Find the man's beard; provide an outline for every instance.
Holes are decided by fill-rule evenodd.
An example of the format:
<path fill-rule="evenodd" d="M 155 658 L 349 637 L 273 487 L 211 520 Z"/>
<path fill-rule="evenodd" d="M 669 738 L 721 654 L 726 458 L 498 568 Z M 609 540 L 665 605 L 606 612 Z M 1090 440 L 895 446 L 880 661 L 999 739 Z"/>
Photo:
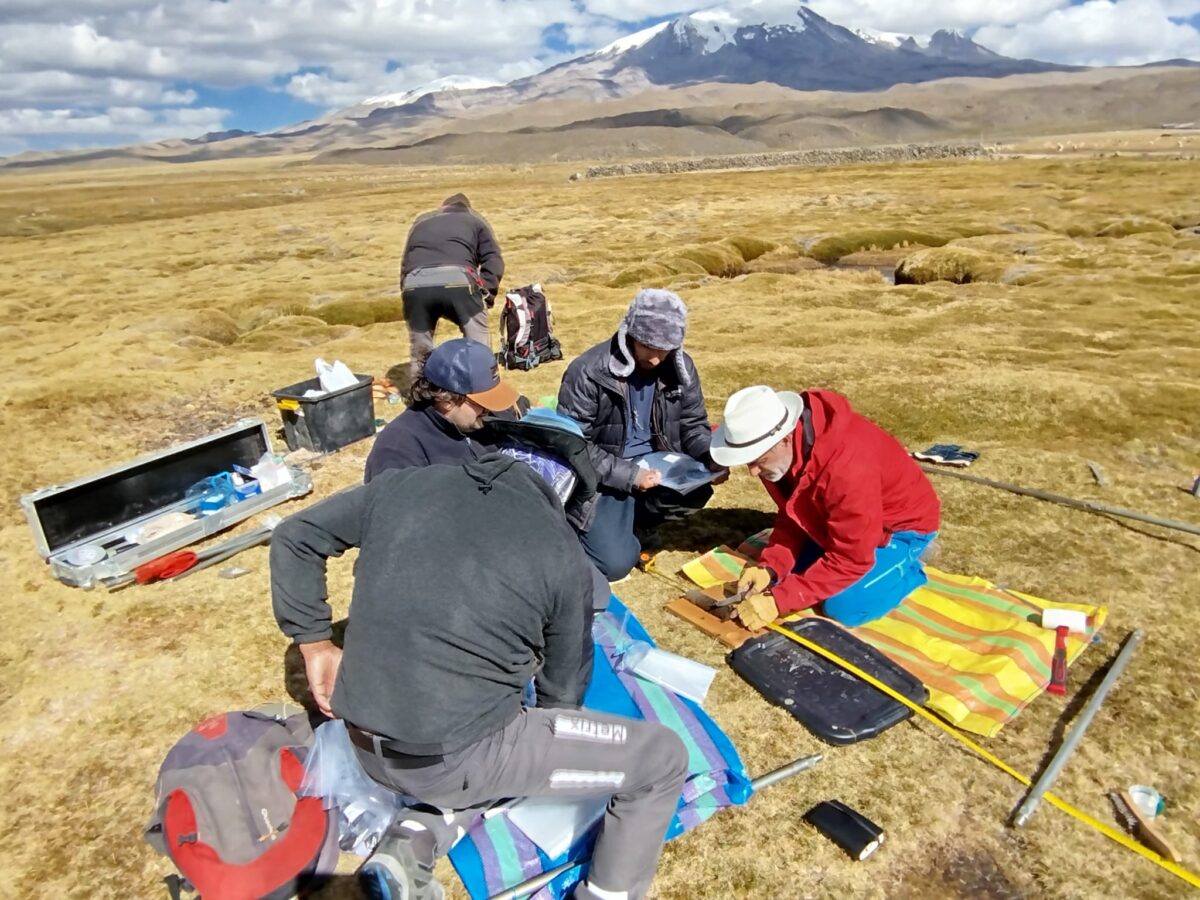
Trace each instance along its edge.
<path fill-rule="evenodd" d="M 763 467 L 760 473 L 761 477 L 769 482 L 776 483 L 782 480 L 787 473 L 785 469 L 779 469 Z"/>

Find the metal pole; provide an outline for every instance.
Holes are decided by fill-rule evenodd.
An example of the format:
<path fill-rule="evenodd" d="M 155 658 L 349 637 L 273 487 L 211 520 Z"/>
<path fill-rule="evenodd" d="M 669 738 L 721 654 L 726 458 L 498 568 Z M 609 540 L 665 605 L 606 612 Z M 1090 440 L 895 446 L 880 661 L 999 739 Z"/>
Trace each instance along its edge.
<path fill-rule="evenodd" d="M 1056 494 L 972 475 L 963 472 L 926 465 L 920 466 L 925 472 L 959 479 L 1079 509 L 1091 512 L 1116 516 L 1146 523 L 1195 535 L 1200 535 L 1200 527 L 1189 523 L 1146 515 L 1135 511 L 1086 500 L 1079 500 Z"/>
<path fill-rule="evenodd" d="M 812 768 L 822 761 L 823 755 L 818 754 L 801 758 L 791 763 L 770 772 L 764 774 L 755 779 L 750 783 L 755 793 L 801 772 Z"/>
<path fill-rule="evenodd" d="M 535 893 L 583 861 L 574 861 L 565 863 L 526 881 L 508 890 L 492 896 L 489 900 L 517 900 Z M 756 792 L 817 765 L 823 758 L 822 753 L 797 759 L 786 765 L 758 777 L 751 782 L 752 789 Z"/>
<path fill-rule="evenodd" d="M 1129 662 L 1135 650 L 1145 636 L 1141 629 L 1136 629 L 1126 639 L 1101 683 L 1082 711 L 1050 762 L 1034 784 L 1014 815 L 1013 822 L 1014 827 L 1023 827 L 1032 816 L 1043 796 L 1050 788 L 1061 772 L 1107 695 Z"/>
<path fill-rule="evenodd" d="M 493 896 L 488 900 L 517 900 L 535 893 L 558 877 L 582 862 L 567 862 L 549 871 L 545 872 L 518 885 L 513 888 Z"/>

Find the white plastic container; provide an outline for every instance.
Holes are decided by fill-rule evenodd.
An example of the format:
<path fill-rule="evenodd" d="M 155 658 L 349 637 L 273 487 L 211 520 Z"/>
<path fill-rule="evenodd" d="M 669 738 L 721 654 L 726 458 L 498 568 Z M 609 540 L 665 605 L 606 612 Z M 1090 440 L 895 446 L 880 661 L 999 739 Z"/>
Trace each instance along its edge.
<path fill-rule="evenodd" d="M 515 803 L 508 811 L 509 821 L 521 831 L 553 860 L 561 856 L 603 816 L 610 800 L 609 796 L 602 795 L 570 801 L 547 797 L 525 798 Z"/>
<path fill-rule="evenodd" d="M 699 704 L 703 703 L 716 672 L 714 668 L 679 655 L 662 650 L 642 641 L 634 641 L 621 657 L 620 668 L 677 693 Z"/>

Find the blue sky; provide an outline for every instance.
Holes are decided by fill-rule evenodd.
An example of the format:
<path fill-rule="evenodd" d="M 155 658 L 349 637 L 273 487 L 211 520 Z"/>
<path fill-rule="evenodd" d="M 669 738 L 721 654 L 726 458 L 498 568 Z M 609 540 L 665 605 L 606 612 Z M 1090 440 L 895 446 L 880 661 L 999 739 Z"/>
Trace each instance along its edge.
<path fill-rule="evenodd" d="M 265 132 L 377 96 L 402 92 L 439 78 L 467 75 L 500 83 L 524 76 L 658 22 L 713 6 L 680 0 L 54 0 L 0 0 L 0 155 L 31 149 L 109 145 L 194 136 L 234 128 Z M 1002 54 L 1084 65 L 1135 64 L 1172 57 L 1200 58 L 1200 0 L 809 0 L 816 12 L 845 27 L 923 36 L 941 28 L 959 29 Z M 794 15 L 799 0 L 732 0 L 722 5 L 744 24 Z"/>

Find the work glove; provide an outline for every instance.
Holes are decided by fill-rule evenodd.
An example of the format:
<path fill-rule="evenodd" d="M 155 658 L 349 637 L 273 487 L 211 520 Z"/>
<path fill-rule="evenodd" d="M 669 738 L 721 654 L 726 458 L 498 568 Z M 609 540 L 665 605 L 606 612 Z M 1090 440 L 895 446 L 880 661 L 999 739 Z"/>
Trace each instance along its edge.
<path fill-rule="evenodd" d="M 745 593 L 747 597 L 763 593 L 770 587 L 773 579 L 771 571 L 765 567 L 753 566 L 748 566 L 742 572 L 738 579 L 737 592 Z"/>
<path fill-rule="evenodd" d="M 780 615 L 773 597 L 767 593 L 757 593 L 736 605 L 734 614 L 746 628 L 752 631 L 763 629 L 773 622 Z"/>

